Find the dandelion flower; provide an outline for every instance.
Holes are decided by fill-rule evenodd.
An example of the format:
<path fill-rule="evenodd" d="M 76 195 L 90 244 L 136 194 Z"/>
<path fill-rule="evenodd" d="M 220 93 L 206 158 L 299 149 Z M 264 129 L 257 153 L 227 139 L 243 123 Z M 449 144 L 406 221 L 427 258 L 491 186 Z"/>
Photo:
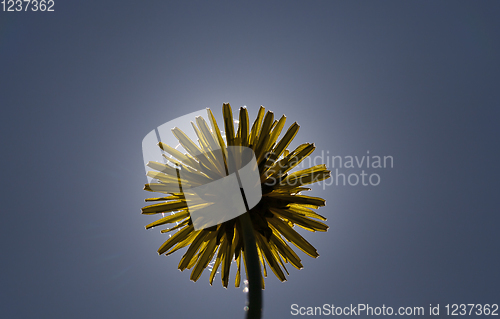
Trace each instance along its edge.
<path fill-rule="evenodd" d="M 159 147 L 169 156 L 164 156 L 170 163 L 149 162 L 147 165 L 154 170 L 147 173 L 157 181 L 146 184 L 144 190 L 165 193 L 169 196 L 145 199 L 147 202 L 156 201 L 162 202 L 141 208 L 143 214 L 152 214 L 169 213 L 168 215 L 146 226 L 147 229 L 168 224 L 174 224 L 172 228 L 161 230 L 162 233 L 173 232 L 170 238 L 162 244 L 158 250 L 159 254 L 169 255 L 183 248 L 188 247 L 177 266 L 181 271 L 192 269 L 190 279 L 196 282 L 216 255 L 209 279 L 211 285 L 220 267 L 222 286 L 228 286 L 231 263 L 235 260 L 237 265 L 235 286 L 239 287 L 241 280 L 241 269 L 242 259 L 247 271 L 246 250 L 242 227 L 242 218 L 235 218 L 211 227 L 196 230 L 191 219 L 185 195 L 178 187 L 180 178 L 175 167 L 181 168 L 185 173 L 182 178 L 187 185 L 201 185 L 225 177 L 224 160 L 218 160 L 214 150 L 219 148 L 225 153 L 230 146 L 243 146 L 253 150 L 258 165 L 262 194 L 260 202 L 248 212 L 262 271 L 266 278 L 269 268 L 280 281 L 286 281 L 287 263 L 300 270 L 303 266 L 301 260 L 290 244 L 314 258 L 319 256 L 316 249 L 295 230 L 295 226 L 311 231 L 327 231 L 326 218 L 318 214 L 313 210 L 325 205 L 325 199 L 303 195 L 302 192 L 310 190 L 304 186 L 330 178 L 330 173 L 324 164 L 293 172 L 290 172 L 315 150 L 314 144 L 308 143 L 302 144 L 290 152 L 287 148 L 299 130 L 298 123 L 293 123 L 279 140 L 287 118 L 283 115 L 279 120 L 275 120 L 273 112 L 260 108 L 256 119 L 250 128 L 247 108 L 240 108 L 238 127 L 235 131 L 232 111 L 229 104 L 223 104 L 225 140 L 210 109 L 206 109 L 210 126 L 202 117 L 198 117 L 193 127 L 198 137 L 198 145 L 190 139 L 178 127 L 171 130 L 187 153 L 183 153 L 170 146 L 160 142 Z M 261 277 L 262 289 L 265 278 Z"/>

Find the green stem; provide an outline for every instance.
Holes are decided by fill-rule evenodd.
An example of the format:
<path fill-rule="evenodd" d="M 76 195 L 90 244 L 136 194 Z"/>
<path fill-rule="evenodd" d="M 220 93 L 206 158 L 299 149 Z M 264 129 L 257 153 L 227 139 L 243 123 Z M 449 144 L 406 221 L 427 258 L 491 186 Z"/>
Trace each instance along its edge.
<path fill-rule="evenodd" d="M 253 231 L 252 221 L 248 212 L 240 216 L 239 219 L 241 225 L 244 244 L 244 251 L 246 263 L 246 270 L 249 290 L 248 295 L 248 304 L 247 319 L 260 319 L 262 310 L 262 299 L 261 270 L 259 256 L 258 257 L 257 247 Z"/>

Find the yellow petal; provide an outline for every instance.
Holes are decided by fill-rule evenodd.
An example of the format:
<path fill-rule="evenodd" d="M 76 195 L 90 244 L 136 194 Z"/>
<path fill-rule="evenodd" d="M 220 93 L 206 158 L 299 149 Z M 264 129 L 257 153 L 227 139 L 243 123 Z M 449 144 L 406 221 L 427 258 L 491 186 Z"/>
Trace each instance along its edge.
<path fill-rule="evenodd" d="M 231 247 L 233 234 L 231 232 L 229 235 L 228 231 L 224 232 L 223 240 L 228 243 L 222 248 L 224 249 L 223 253 L 224 253 L 222 260 L 221 273 L 221 277 L 222 285 L 226 288 L 227 288 L 229 281 L 230 266 L 232 262 L 233 258 L 233 256 L 231 256 Z"/>
<path fill-rule="evenodd" d="M 286 120 L 286 116 L 284 114 L 273 128 L 268 144 L 266 147 L 266 150 L 271 147 L 275 144 L 285 124 Z"/>
<path fill-rule="evenodd" d="M 272 244 L 268 242 L 267 245 L 272 254 L 272 255 L 279 265 L 280 266 L 282 267 L 285 272 L 289 275 L 289 273 L 285 265 L 284 264 L 282 257 L 283 257 L 273 244 Z M 286 263 L 286 258 L 285 261 Z"/>
<path fill-rule="evenodd" d="M 212 174 L 210 170 L 211 165 L 209 160 L 199 147 L 181 130 L 176 127 L 172 129 L 174 135 L 179 141 L 182 146 L 186 149 L 191 156 L 199 162 L 201 171 L 210 176 Z M 204 170 L 203 167 L 204 166 L 209 169 Z"/>
<path fill-rule="evenodd" d="M 316 208 L 320 207 L 321 206 L 325 206 L 325 200 L 321 198 L 303 195 L 294 195 L 275 193 L 274 192 L 266 194 L 266 197 L 270 197 L 275 198 L 284 202 L 295 204 L 311 205 L 311 207 Z"/>
<path fill-rule="evenodd" d="M 149 229 L 157 226 L 176 222 L 184 219 L 190 216 L 187 210 L 187 209 L 171 215 L 167 216 L 147 225 L 145 229 Z"/>
<path fill-rule="evenodd" d="M 316 183 L 324 180 L 330 177 L 330 171 L 325 168 L 327 167 L 321 167 L 325 165 L 318 165 L 314 167 L 318 168 L 313 171 L 309 169 L 300 171 L 299 172 L 295 172 L 287 176 L 280 183 L 281 186 L 297 186 L 306 185 L 312 183 Z"/>
<path fill-rule="evenodd" d="M 155 204 L 143 207 L 142 210 L 142 214 L 155 214 L 159 213 L 175 211 L 187 208 L 185 200 L 175 200 L 177 201 L 173 201 L 165 203 Z"/>
<path fill-rule="evenodd" d="M 185 227 L 177 232 L 165 242 L 162 245 L 158 250 L 158 254 L 160 255 L 164 253 L 170 249 L 172 247 L 183 240 L 186 239 L 190 232 L 194 231 L 194 227 L 191 225 Z"/>
<path fill-rule="evenodd" d="M 223 152 L 224 162 L 227 157 L 226 145 L 222 137 L 221 132 L 213 115 L 212 111 L 208 108 L 207 107 L 207 111 L 209 119 L 211 123 L 212 129 L 212 134 L 214 135 L 214 139 L 219 143 L 220 148 Z M 227 174 L 227 170 L 226 168 L 226 172 Z"/>
<path fill-rule="evenodd" d="M 224 243 L 222 243 L 219 245 L 219 249 L 217 255 L 216 260 L 212 269 L 209 280 L 210 285 L 212 285 L 216 274 L 221 262 L 223 253 L 222 254 L 222 249 L 221 249 Z"/>
<path fill-rule="evenodd" d="M 293 139 L 297 133 L 300 127 L 295 121 L 288 129 L 283 138 L 279 141 L 277 145 L 274 149 L 273 152 L 276 157 L 276 159 L 280 157 L 283 152 Z"/>
<path fill-rule="evenodd" d="M 203 117 L 199 116 L 197 117 L 196 118 L 196 124 L 198 125 L 199 129 L 203 134 L 205 139 L 206 139 L 212 151 L 213 150 L 217 150 L 221 148 L 218 142 L 214 137 L 213 132 L 211 132 L 209 127 Z"/>
<path fill-rule="evenodd" d="M 299 164 L 308 156 L 314 151 L 316 145 L 307 143 L 300 146 L 293 152 L 286 157 L 286 162 L 282 164 L 281 168 L 273 175 L 277 176 L 281 176 L 288 172 L 291 169 Z"/>
<path fill-rule="evenodd" d="M 301 264 L 301 260 L 298 256 L 288 245 L 281 237 L 279 234 L 273 231 L 273 233 L 270 239 L 270 243 L 272 243 L 284 257 L 289 262 L 296 268 L 298 269 L 302 269 L 303 265 Z"/>
<path fill-rule="evenodd" d="M 172 131 L 174 135 L 179 141 L 179 142 L 187 152 L 191 154 L 194 158 L 195 157 L 202 153 L 198 146 L 180 129 L 177 127 L 173 127 Z"/>
<path fill-rule="evenodd" d="M 259 245 L 263 252 L 263 254 L 268 264 L 273 272 L 280 281 L 286 281 L 286 278 L 280 267 L 277 263 L 268 246 L 265 242 L 265 238 L 261 237 L 263 236 L 259 234 L 256 236 L 256 240 L 259 244 Z"/>
<path fill-rule="evenodd" d="M 292 153 L 288 154 L 280 160 L 274 163 L 274 165 L 266 170 L 264 170 L 261 175 L 261 181 L 269 185 L 270 181 L 276 181 L 276 179 L 280 177 L 297 165 L 314 151 L 315 147 L 314 144 L 304 143 L 297 147 Z M 269 158 L 270 160 L 275 155 L 271 154 Z"/>
<path fill-rule="evenodd" d="M 228 146 L 235 145 L 234 142 L 235 135 L 234 132 L 234 126 L 232 112 L 231 108 L 229 103 L 225 104 L 223 104 L 223 116 L 224 120 L 225 130 L 226 139 Z"/>
<path fill-rule="evenodd" d="M 270 132 L 274 119 L 274 113 L 270 111 L 268 111 L 265 117 L 263 122 L 262 127 L 259 133 L 259 138 L 254 147 L 255 154 L 257 159 L 257 162 L 260 162 L 261 158 L 265 155 L 266 150 L 265 147 L 267 146 L 270 136 Z"/>
<path fill-rule="evenodd" d="M 289 210 L 293 212 L 301 214 L 305 216 L 314 218 L 319 219 L 325 221 L 327 220 L 327 218 L 315 212 L 303 205 L 297 204 L 289 204 L 288 207 Z"/>
<path fill-rule="evenodd" d="M 163 197 L 153 198 L 149 198 L 145 199 L 145 202 L 158 201 L 166 201 L 170 200 L 183 199 L 183 197 L 181 194 L 180 196 L 174 195 L 176 196 Z"/>
<path fill-rule="evenodd" d="M 197 264 L 196 265 L 191 274 L 190 279 L 194 281 L 197 281 L 201 275 L 203 271 L 208 265 L 209 263 L 212 259 L 214 255 L 216 250 L 217 244 L 216 232 L 211 232 L 211 235 L 210 235 L 208 244 L 205 249 L 203 253 L 198 260 Z"/>
<path fill-rule="evenodd" d="M 151 168 L 157 171 L 174 176 L 176 176 L 176 169 L 173 167 L 172 166 L 157 162 L 153 161 L 149 161 L 146 165 Z"/>
<path fill-rule="evenodd" d="M 164 233 L 170 232 L 176 230 L 185 226 L 189 223 L 190 219 L 187 219 L 177 225 L 171 228 L 161 230 L 161 231 L 159 232 Z"/>
<path fill-rule="evenodd" d="M 167 256 L 191 244 L 201 230 L 197 230 L 199 231 L 193 231 L 191 232 L 176 244 L 169 250 L 164 254 Z"/>
<path fill-rule="evenodd" d="M 264 116 L 265 109 L 262 105 L 259 109 L 257 117 L 252 126 L 252 128 L 250 134 L 249 145 L 255 146 L 258 140 L 259 136 L 260 128 L 262 120 Z"/>
<path fill-rule="evenodd" d="M 223 175 L 223 162 L 220 160 L 218 161 L 214 152 L 210 146 L 208 140 L 202 132 L 198 128 L 192 121 L 191 123 L 193 128 L 198 137 L 200 146 L 204 156 L 198 156 L 202 162 L 201 169 L 203 173 L 210 177 L 214 179 L 220 178 L 222 176 L 225 176 L 225 174 Z"/>
<path fill-rule="evenodd" d="M 249 138 L 249 121 L 248 112 L 246 108 L 242 107 L 241 109 L 240 107 L 239 120 L 239 128 L 238 126 L 239 137 L 241 140 L 241 145 L 244 146 L 248 146 Z"/>
<path fill-rule="evenodd" d="M 237 267 L 237 271 L 235 279 L 235 287 L 240 287 L 241 277 L 241 254 L 239 254 L 239 255 L 236 259 Z"/>
<path fill-rule="evenodd" d="M 152 192 L 156 192 L 168 194 L 175 193 L 179 191 L 179 186 L 177 185 L 172 184 L 156 183 L 148 183 L 150 184 L 145 184 L 144 189 L 144 190 Z"/>
<path fill-rule="evenodd" d="M 183 187 L 189 188 L 190 187 L 199 186 L 201 182 L 194 180 L 195 181 L 190 181 L 183 179 L 178 178 L 180 177 L 168 175 L 161 173 L 152 171 L 148 171 L 146 175 L 154 179 L 156 179 L 168 185 L 169 184 L 178 185 L 178 188 Z"/>
<path fill-rule="evenodd" d="M 319 255 L 314 247 L 308 242 L 299 234 L 288 225 L 278 218 L 276 216 L 272 218 L 268 218 L 271 228 L 275 231 L 280 233 L 290 242 L 291 242 L 305 253 L 314 258 L 318 257 Z"/>
<path fill-rule="evenodd" d="M 262 248 L 260 246 L 258 242 L 256 242 L 258 255 L 259 257 L 260 262 L 263 268 L 262 267 L 263 272 L 263 276 L 266 277 L 267 277 L 267 271 L 264 260 Z M 254 232 L 254 236 L 258 236 L 258 232 Z"/>
<path fill-rule="evenodd" d="M 196 118 L 197 124 L 201 132 L 204 136 L 208 144 L 209 149 L 214 157 L 215 163 L 220 174 L 225 174 L 225 172 L 223 152 L 219 144 L 215 139 L 207 124 L 203 118 L 200 116 Z"/>
<path fill-rule="evenodd" d="M 167 153 L 171 155 L 179 161 L 188 166 L 192 167 L 193 169 L 200 170 L 200 166 L 199 163 L 177 150 L 166 144 L 161 142 L 157 143 L 161 149 Z"/>
<path fill-rule="evenodd" d="M 196 237 L 191 244 L 179 263 L 178 268 L 182 271 L 187 268 L 188 264 L 198 251 L 205 238 L 210 232 L 208 231 L 202 230 Z"/>
<path fill-rule="evenodd" d="M 277 215 L 288 220 L 297 225 L 305 229 L 312 231 L 326 231 L 329 227 L 325 224 L 321 222 L 309 219 L 305 216 L 292 212 L 286 209 L 273 208 L 269 208 L 272 213 Z"/>

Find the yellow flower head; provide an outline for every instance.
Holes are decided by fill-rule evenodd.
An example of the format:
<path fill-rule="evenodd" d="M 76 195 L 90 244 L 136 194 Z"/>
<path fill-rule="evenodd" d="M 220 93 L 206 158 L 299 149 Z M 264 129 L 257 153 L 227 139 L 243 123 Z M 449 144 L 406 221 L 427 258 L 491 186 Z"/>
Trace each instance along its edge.
<path fill-rule="evenodd" d="M 301 260 L 288 243 L 291 243 L 308 255 L 314 258 L 319 256 L 315 248 L 293 229 L 295 225 L 310 231 L 326 231 L 329 226 L 317 220 L 327 220 L 312 210 L 325 205 L 325 201 L 321 198 L 302 195 L 301 192 L 309 190 L 305 185 L 321 181 L 330 177 L 330 173 L 324 164 L 291 173 L 292 169 L 315 150 L 314 144 L 304 143 L 291 152 L 286 149 L 299 130 L 297 122 L 292 124 L 280 140 L 279 137 L 285 124 L 286 116 L 275 121 L 273 112 L 260 108 L 256 119 L 250 129 L 247 108 L 240 108 L 238 129 L 235 133 L 231 108 L 229 104 L 223 104 L 225 141 L 210 109 L 207 109 L 211 129 L 202 117 L 198 117 L 193 127 L 198 137 L 197 145 L 178 128 L 172 130 L 186 154 L 160 142 L 159 147 L 170 156 L 164 156 L 170 163 L 149 162 L 147 165 L 154 170 L 147 173 L 158 182 L 145 185 L 144 190 L 168 194 L 168 197 L 149 198 L 145 201 L 161 201 L 161 203 L 147 206 L 142 209 L 142 214 L 172 213 L 146 226 L 147 229 L 166 224 L 176 224 L 171 228 L 160 231 L 164 233 L 177 230 L 158 250 L 159 254 L 169 255 L 182 248 L 188 247 L 178 266 L 179 270 L 192 269 L 190 280 L 197 281 L 217 253 L 209 280 L 211 285 L 220 266 L 223 287 L 228 285 L 230 268 L 233 258 L 237 264 L 235 286 L 239 287 L 241 278 L 240 273 L 241 259 L 246 264 L 240 219 L 235 218 L 211 227 L 196 230 L 193 224 L 185 195 L 180 187 L 179 169 L 183 170 L 182 183 L 188 185 L 202 185 L 224 177 L 228 171 L 224 169 L 226 158 L 218 160 L 215 149 L 221 149 L 223 154 L 227 154 L 228 147 L 241 146 L 252 149 L 258 165 L 262 194 L 260 202 L 249 211 L 263 274 L 267 277 L 266 264 L 281 281 L 286 281 L 283 270 L 288 274 L 285 264 L 289 263 L 297 269 L 302 269 Z M 262 277 L 262 288 L 265 283 Z"/>

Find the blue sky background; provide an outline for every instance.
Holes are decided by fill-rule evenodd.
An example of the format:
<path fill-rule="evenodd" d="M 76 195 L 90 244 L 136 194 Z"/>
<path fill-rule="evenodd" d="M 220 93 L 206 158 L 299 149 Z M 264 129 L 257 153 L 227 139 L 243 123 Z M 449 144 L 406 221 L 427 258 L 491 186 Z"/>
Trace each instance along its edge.
<path fill-rule="evenodd" d="M 316 142 L 317 151 L 345 157 L 369 155 L 394 156 L 394 168 L 366 169 L 366 173 L 381 175 L 379 186 L 315 186 L 312 194 L 326 198 L 327 206 L 318 212 L 328 217 L 328 233 L 304 233 L 321 255 L 315 260 L 299 252 L 305 269 L 290 269 L 289 281 L 281 283 L 272 275 L 267 279 L 264 294 L 264 318 L 291 318 L 290 305 L 309 306 L 363 304 L 395 307 L 441 305 L 441 314 L 446 303 L 500 303 L 499 171 L 500 119 L 500 5 L 498 1 L 294 1 L 278 2 L 66 1 L 55 1 L 55 12 L 0 12 L 0 137 L 1 141 L 0 312 L 2 318 L 242 318 L 246 297 L 241 288 L 221 288 L 219 276 L 211 288 L 207 271 L 197 283 L 189 282 L 189 273 L 176 270 L 181 252 L 165 258 L 155 252 L 167 236 L 143 227 L 153 219 L 139 214 L 145 198 L 141 140 L 152 129 L 175 118 L 208 106 L 220 112 L 223 102 L 230 102 L 234 109 L 246 104 L 252 120 L 261 105 L 302 125 L 294 143 Z M 360 174 L 362 169 L 354 168 L 338 172 Z"/>

